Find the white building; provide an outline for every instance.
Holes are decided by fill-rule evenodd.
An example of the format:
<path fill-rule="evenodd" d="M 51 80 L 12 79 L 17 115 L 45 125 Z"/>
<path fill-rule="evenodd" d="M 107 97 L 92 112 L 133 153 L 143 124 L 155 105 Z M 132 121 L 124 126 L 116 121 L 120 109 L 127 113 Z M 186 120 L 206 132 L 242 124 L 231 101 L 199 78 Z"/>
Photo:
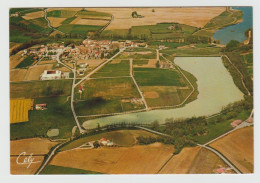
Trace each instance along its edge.
<path fill-rule="evenodd" d="M 62 72 L 57 70 L 43 70 L 45 71 L 41 74 L 40 79 L 43 80 L 50 80 L 61 79 Z"/>

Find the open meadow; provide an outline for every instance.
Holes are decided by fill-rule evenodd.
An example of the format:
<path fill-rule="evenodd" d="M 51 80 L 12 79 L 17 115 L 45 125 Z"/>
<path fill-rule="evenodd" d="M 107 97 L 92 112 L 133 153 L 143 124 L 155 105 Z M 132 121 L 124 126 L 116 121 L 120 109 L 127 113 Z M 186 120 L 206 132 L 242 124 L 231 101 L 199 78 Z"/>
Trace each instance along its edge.
<path fill-rule="evenodd" d="M 109 140 L 114 142 L 117 146 L 121 146 L 128 147 L 138 144 L 138 140 L 136 138 L 140 136 L 149 137 L 157 137 L 157 135 L 151 133 L 143 130 L 115 130 L 117 131 L 105 132 L 101 133 L 84 137 L 78 139 L 64 146 L 59 150 L 62 151 L 73 149 L 78 147 L 88 142 L 93 141 L 97 141 L 101 139 L 101 138 L 105 138 Z"/>

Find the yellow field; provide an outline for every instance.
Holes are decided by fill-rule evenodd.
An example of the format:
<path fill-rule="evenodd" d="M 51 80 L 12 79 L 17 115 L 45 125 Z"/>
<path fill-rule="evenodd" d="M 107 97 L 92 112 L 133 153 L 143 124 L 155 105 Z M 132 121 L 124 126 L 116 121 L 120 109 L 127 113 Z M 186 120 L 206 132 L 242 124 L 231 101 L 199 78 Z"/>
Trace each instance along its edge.
<path fill-rule="evenodd" d="M 52 27 L 56 27 L 55 28 L 60 26 L 61 24 L 66 18 L 52 17 L 48 17 L 48 19 L 50 22 Z"/>
<path fill-rule="evenodd" d="M 109 22 L 106 20 L 100 20 L 88 19 L 79 17 L 77 18 L 70 23 L 71 24 L 86 25 L 98 25 L 103 26 L 107 24 Z"/>
<path fill-rule="evenodd" d="M 254 142 L 253 137 L 253 127 L 247 127 L 235 131 L 212 143 L 209 145 L 216 149 L 229 159 L 236 167 L 244 173 L 253 173 L 254 171 L 254 150 L 253 146 Z"/>
<path fill-rule="evenodd" d="M 14 55 L 10 56 L 10 60 L 9 64 L 10 68 L 11 69 L 15 68 L 18 64 L 24 60 L 25 56 L 21 56 L 21 52 L 18 53 Z"/>
<path fill-rule="evenodd" d="M 29 13 L 22 17 L 25 18 L 23 19 L 29 20 L 37 18 L 44 17 L 44 11 L 37 11 L 39 12 L 35 12 Z"/>
<path fill-rule="evenodd" d="M 176 22 L 193 26 L 198 27 L 203 27 L 209 20 L 218 15 L 225 10 L 225 7 L 176 7 L 172 8 L 87 8 L 87 10 L 95 11 L 99 11 L 112 14 L 114 16 L 114 20 L 111 23 L 107 28 L 107 30 L 116 29 L 128 29 L 133 26 L 146 25 L 154 25 L 158 23 L 165 22 Z M 132 18 L 131 13 L 135 10 L 139 14 L 145 17 L 143 18 Z M 151 10 L 154 9 L 154 12 Z"/>
<path fill-rule="evenodd" d="M 29 110 L 31 110 L 31 106 L 33 105 L 33 100 L 31 99 L 16 99 L 14 100 L 10 100 L 10 123 L 16 123 L 25 122 L 29 120 L 28 113 Z"/>

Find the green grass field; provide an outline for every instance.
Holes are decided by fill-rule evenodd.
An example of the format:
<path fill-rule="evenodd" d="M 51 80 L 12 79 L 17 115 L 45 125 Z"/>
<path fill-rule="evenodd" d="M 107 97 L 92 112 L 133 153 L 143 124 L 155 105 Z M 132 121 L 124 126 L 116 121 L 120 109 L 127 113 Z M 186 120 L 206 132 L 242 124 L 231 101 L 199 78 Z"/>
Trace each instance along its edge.
<path fill-rule="evenodd" d="M 237 119 L 246 120 L 250 114 L 250 111 L 242 110 L 235 118 L 228 120 L 223 120 L 216 123 L 212 123 L 212 119 L 213 120 L 216 118 L 218 118 L 218 116 L 214 117 L 210 119 L 208 119 L 208 123 L 207 128 L 208 132 L 206 135 L 200 136 L 195 136 L 194 139 L 198 142 L 202 144 L 207 142 L 229 131 L 233 129 L 231 125 L 230 124 L 232 121 Z M 223 114 L 220 116 L 225 116 L 225 114 Z"/>
<path fill-rule="evenodd" d="M 24 60 L 17 65 L 16 68 L 23 68 L 31 66 L 34 62 L 33 56 L 27 56 Z"/>
<path fill-rule="evenodd" d="M 76 87 L 75 92 L 75 110 L 77 114 L 83 116 L 83 115 L 104 114 L 110 113 L 123 112 L 131 110 L 141 109 L 143 108 L 143 104 L 138 105 L 131 102 L 131 99 L 136 98 L 140 98 L 138 91 L 131 78 L 122 78 L 100 79 L 96 79 L 90 80 L 84 83 L 83 92 L 81 98 Z"/>
<path fill-rule="evenodd" d="M 63 24 L 57 28 L 59 30 L 65 33 L 83 34 L 87 35 L 89 31 L 90 32 L 94 32 L 97 31 L 102 28 L 102 26 L 88 25 L 77 25 L 67 24 Z"/>
<path fill-rule="evenodd" d="M 47 17 L 53 17 L 68 18 L 72 17 L 77 13 L 76 11 L 62 10 L 55 10 L 47 12 Z"/>
<path fill-rule="evenodd" d="M 29 122 L 13 124 L 10 125 L 10 138 L 13 139 L 25 138 L 40 137 L 47 137 L 46 134 L 49 129 L 56 128 L 60 130 L 60 135 L 56 138 L 67 138 L 71 136 L 72 129 L 76 124 L 71 111 L 70 104 L 70 100 L 67 101 L 67 96 L 63 96 L 61 97 L 43 97 L 35 99 L 34 104 L 38 104 L 45 103 L 47 104 L 47 110 L 42 111 L 40 110 L 35 110 L 29 111 Z"/>
<path fill-rule="evenodd" d="M 137 82 L 140 86 L 184 86 L 184 85 L 181 81 L 180 83 L 180 78 L 179 73 L 173 70 L 169 70 L 156 68 L 134 68 L 134 76 Z"/>
<path fill-rule="evenodd" d="M 54 80 L 52 81 L 40 81 L 26 82 L 10 83 L 10 98 L 33 98 L 51 96 L 66 96 L 70 95 L 72 82 L 71 80 Z"/>
<path fill-rule="evenodd" d="M 111 14 L 102 12 L 92 11 L 86 10 L 82 10 L 77 12 L 77 16 L 85 16 L 83 17 L 87 16 L 91 16 L 92 18 L 92 16 L 97 17 L 111 17 Z"/>
<path fill-rule="evenodd" d="M 64 146 L 59 150 L 62 151 L 63 151 L 71 149 L 76 148 L 88 142 L 93 141 L 100 140 L 101 138 L 105 138 L 112 141 L 119 146 L 125 146 L 127 147 L 132 146 L 136 144 L 136 137 L 141 136 L 150 137 L 148 136 L 153 136 L 153 137 L 157 136 L 157 135 L 141 130 L 115 130 L 117 131 L 101 132 L 97 134 L 83 137 L 73 141 L 70 143 Z"/>
<path fill-rule="evenodd" d="M 48 174 L 46 175 L 50 174 L 61 175 L 66 174 L 64 175 L 71 174 L 102 174 L 98 172 L 89 171 L 80 169 L 65 167 L 52 165 L 47 165 L 40 174 L 43 175 Z"/>
<path fill-rule="evenodd" d="M 130 31 L 130 35 L 135 38 L 143 39 L 147 38 L 158 39 L 163 39 L 172 38 L 173 36 L 178 37 L 184 37 L 191 34 L 198 29 L 195 27 L 190 26 L 182 24 L 174 23 L 159 23 L 155 25 L 153 25 L 135 26 L 131 27 Z M 168 28 L 173 25 L 175 25 L 175 28 L 171 30 Z"/>
<path fill-rule="evenodd" d="M 174 56 L 219 56 L 221 51 L 221 48 L 215 47 L 207 47 L 205 48 L 193 48 L 177 49 L 166 49 L 161 51 L 162 53 L 166 53 L 171 55 L 174 54 L 176 55 Z"/>
<path fill-rule="evenodd" d="M 100 69 L 99 71 L 92 75 L 92 78 L 111 77 L 126 76 L 128 76 L 130 75 L 130 65 L 129 60 L 123 60 L 119 61 L 113 60 L 115 61 L 110 62 Z"/>
<path fill-rule="evenodd" d="M 133 65 L 136 65 L 141 66 L 147 64 L 148 64 L 149 60 L 133 60 Z"/>
<path fill-rule="evenodd" d="M 124 39 L 128 38 L 129 34 L 129 30 L 127 29 L 116 29 L 114 30 L 106 30 L 102 31 L 101 36 L 99 37 L 106 39 Z"/>

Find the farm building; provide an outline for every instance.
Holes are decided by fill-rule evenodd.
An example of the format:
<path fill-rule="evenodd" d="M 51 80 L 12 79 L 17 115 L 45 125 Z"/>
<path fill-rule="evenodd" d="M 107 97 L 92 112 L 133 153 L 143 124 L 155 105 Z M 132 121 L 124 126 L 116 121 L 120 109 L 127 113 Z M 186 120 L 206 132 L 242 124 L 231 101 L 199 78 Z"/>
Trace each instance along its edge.
<path fill-rule="evenodd" d="M 47 104 L 36 104 L 35 107 L 36 110 L 47 110 Z"/>
<path fill-rule="evenodd" d="M 11 100 L 10 101 L 10 123 L 17 123 L 29 121 L 29 114 L 28 116 L 29 110 L 33 110 L 33 99 L 13 99 Z"/>
<path fill-rule="evenodd" d="M 53 70 L 43 70 L 45 71 L 41 74 L 40 79 L 43 80 L 50 80 L 61 79 L 61 73 L 62 75 L 61 71 Z"/>

